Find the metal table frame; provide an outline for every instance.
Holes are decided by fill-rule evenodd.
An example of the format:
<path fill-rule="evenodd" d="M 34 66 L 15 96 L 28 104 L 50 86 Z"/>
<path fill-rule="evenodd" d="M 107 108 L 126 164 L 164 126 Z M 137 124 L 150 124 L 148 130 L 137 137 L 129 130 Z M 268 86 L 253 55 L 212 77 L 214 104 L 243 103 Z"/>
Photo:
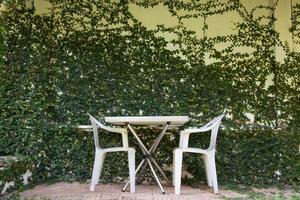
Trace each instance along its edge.
<path fill-rule="evenodd" d="M 148 149 L 140 139 L 132 125 L 137 124 L 139 125 L 143 122 L 137 121 L 136 123 L 132 122 L 131 124 L 130 120 L 126 121 L 126 117 L 120 118 L 120 120 L 112 120 L 115 119 L 119 119 L 116 117 L 106 117 L 104 121 L 116 124 L 121 125 L 123 124 L 126 125 L 137 141 L 141 150 L 144 155 L 144 158 L 139 164 L 135 172 L 137 176 L 140 170 L 140 172 L 139 176 L 141 177 L 145 170 L 148 165 L 149 165 L 151 171 L 160 189 L 162 194 L 165 194 L 165 191 L 157 174 L 155 171 L 155 167 L 156 168 L 169 185 L 171 183 L 170 182 L 165 174 L 153 157 L 153 155 L 157 149 L 161 141 L 167 130 L 173 122 L 174 124 L 178 126 L 182 125 L 189 120 L 187 116 L 177 116 L 180 117 L 184 117 L 179 121 L 172 121 L 172 119 L 168 119 L 168 117 L 164 116 L 166 117 L 161 117 L 166 119 L 166 121 L 162 122 L 153 121 L 148 123 L 148 125 L 151 124 L 155 124 L 164 125 L 163 129 L 162 130 L 152 145 L 150 149 Z M 122 189 L 122 191 L 125 191 L 129 184 L 129 179 Z M 132 117 L 132 119 L 138 119 L 138 117 Z M 171 118 L 174 117 L 175 116 L 171 116 Z M 153 117 L 156 118 L 158 117 Z"/>

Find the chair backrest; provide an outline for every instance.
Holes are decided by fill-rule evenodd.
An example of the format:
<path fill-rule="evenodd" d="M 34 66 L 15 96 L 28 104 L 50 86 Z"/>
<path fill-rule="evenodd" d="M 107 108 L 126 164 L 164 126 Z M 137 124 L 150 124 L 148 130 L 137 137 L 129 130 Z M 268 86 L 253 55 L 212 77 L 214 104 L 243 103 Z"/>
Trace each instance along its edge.
<path fill-rule="evenodd" d="M 101 148 L 99 144 L 99 140 L 98 127 L 100 127 L 100 128 L 104 126 L 101 122 L 94 117 L 92 115 L 88 114 L 92 125 L 94 138 L 95 147 L 97 148 Z"/>
<path fill-rule="evenodd" d="M 207 150 L 211 150 L 215 149 L 217 137 L 219 127 L 221 123 L 222 118 L 226 115 L 224 114 L 222 114 L 216 117 L 205 125 L 202 127 L 211 129 L 211 133 L 210 144 Z"/>

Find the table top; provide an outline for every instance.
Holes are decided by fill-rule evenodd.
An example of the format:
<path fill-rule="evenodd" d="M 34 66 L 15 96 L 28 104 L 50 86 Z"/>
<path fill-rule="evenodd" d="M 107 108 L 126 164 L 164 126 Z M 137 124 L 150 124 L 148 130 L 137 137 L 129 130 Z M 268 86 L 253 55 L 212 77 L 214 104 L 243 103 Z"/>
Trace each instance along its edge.
<path fill-rule="evenodd" d="M 112 124 L 119 125 L 124 125 L 127 123 L 134 125 L 163 125 L 168 123 L 169 121 L 170 125 L 172 125 L 176 126 L 180 126 L 189 121 L 189 117 L 187 116 L 117 116 L 113 117 L 105 117 L 105 121 Z"/>

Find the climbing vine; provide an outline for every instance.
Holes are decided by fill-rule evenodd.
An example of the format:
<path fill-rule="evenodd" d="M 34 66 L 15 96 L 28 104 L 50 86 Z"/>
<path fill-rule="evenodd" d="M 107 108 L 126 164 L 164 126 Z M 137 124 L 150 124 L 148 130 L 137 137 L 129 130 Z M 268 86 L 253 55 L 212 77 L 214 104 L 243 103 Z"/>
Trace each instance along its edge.
<path fill-rule="evenodd" d="M 292 11 L 292 24 L 291 31 L 293 35 L 294 41 L 297 45 L 298 44 L 300 43 L 299 39 L 300 37 L 300 31 L 299 33 L 300 26 L 299 28 L 300 24 L 300 4 L 295 4 L 297 5 L 293 6 Z"/>
<path fill-rule="evenodd" d="M 86 112 L 97 116 L 132 115 L 189 115 L 192 119 L 189 125 L 198 126 L 206 122 L 212 117 L 225 112 L 227 116 L 219 137 L 217 159 L 221 182 L 252 184 L 299 183 L 299 134 L 299 93 L 300 83 L 299 64 L 300 59 L 299 52 L 294 52 L 279 39 L 279 34 L 273 29 L 275 6 L 258 6 L 249 11 L 239 0 L 223 1 L 132 1 L 90 1 L 50 0 L 49 12 L 42 15 L 36 14 L 34 2 L 11 1 L 7 6 L 4 21 L 5 30 L 4 37 L 4 62 L 0 71 L 1 88 L 0 109 L 0 155 L 8 155 L 16 153 L 28 155 L 35 166 L 34 181 L 58 180 L 85 180 L 90 178 L 93 159 L 93 148 L 92 135 L 76 131 L 75 127 L 79 124 L 89 124 Z M 138 20 L 130 10 L 132 4 L 142 9 L 164 6 L 178 22 L 175 26 L 160 24 L 153 29 L 149 29 Z M 209 18 L 216 15 L 223 15 L 230 12 L 236 13 L 242 19 L 234 23 L 232 34 L 211 36 Z M 117 170 L 127 165 L 121 154 L 107 159 L 103 181 L 121 181 L 126 177 L 125 170 Z M 157 159 L 166 165 L 172 164 L 172 148 L 178 145 L 178 135 L 175 131 L 175 137 L 165 137 Z M 204 171 L 197 167 L 203 165 L 199 157 L 189 155 L 186 159 L 186 169 L 191 172 L 196 180 L 203 180 Z M 299 40 L 298 27 L 299 5 L 295 5 L 293 16 L 293 26 L 291 30 L 295 41 Z M 287 52 L 284 63 L 277 62 L 275 58 L 275 45 L 282 47 Z M 185 24 L 188 19 L 199 20 L 201 30 L 197 31 L 188 29 Z M 204 145 L 209 138 L 205 136 L 195 136 L 192 143 L 196 146 Z M 107 145 L 119 139 L 103 133 Z M 258 16 L 254 14 L 259 10 L 265 10 L 266 15 Z M 170 40 L 166 39 L 162 34 L 171 34 L 175 36 Z M 147 141 L 153 140 L 154 136 L 144 136 Z M 270 78 L 272 84 L 266 84 Z M 133 146 L 137 145 L 131 140 Z"/>

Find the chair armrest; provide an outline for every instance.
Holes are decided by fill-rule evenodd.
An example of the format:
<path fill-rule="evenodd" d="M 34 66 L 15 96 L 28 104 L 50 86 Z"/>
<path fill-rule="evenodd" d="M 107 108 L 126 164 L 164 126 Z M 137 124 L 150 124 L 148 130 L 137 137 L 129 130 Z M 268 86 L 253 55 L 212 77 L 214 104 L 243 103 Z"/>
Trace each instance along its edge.
<path fill-rule="evenodd" d="M 200 128 L 191 128 L 183 130 L 180 133 L 180 138 L 179 147 L 182 148 L 188 148 L 188 146 L 190 134 L 195 133 L 206 132 L 212 129 L 210 128 L 212 127 L 205 128 L 207 127 L 202 127 Z"/>
<path fill-rule="evenodd" d="M 193 133 L 199 133 L 204 132 L 211 131 L 211 137 L 210 148 L 214 148 L 214 146 L 218 129 L 222 119 L 224 116 L 224 114 L 222 114 L 212 120 L 203 126 L 199 128 L 194 128 L 186 129 L 180 132 L 180 144 L 179 144 L 181 148 L 188 148 L 189 136 Z M 213 144 L 212 142 L 213 140 Z"/>
<path fill-rule="evenodd" d="M 102 124 L 101 125 L 103 126 L 99 127 L 107 131 L 115 133 L 119 133 L 122 134 L 122 143 L 124 148 L 128 148 L 129 144 L 128 143 L 128 134 L 127 129 L 122 128 L 118 128 L 105 126 Z"/>
<path fill-rule="evenodd" d="M 122 135 L 122 143 L 124 148 L 128 148 L 129 147 L 128 140 L 128 134 L 127 130 L 123 128 L 119 128 L 109 127 L 103 125 L 103 126 L 100 127 L 100 128 L 109 132 L 116 133 L 118 133 Z M 91 130 L 92 132 L 92 129 Z"/>
<path fill-rule="evenodd" d="M 127 134 L 127 129 L 121 128 L 112 127 L 106 126 L 99 121 L 99 120 L 92 116 L 93 115 L 88 114 L 88 117 L 89 115 L 91 121 L 92 121 L 100 128 L 105 130 L 109 132 L 120 133 L 122 134 L 126 132 Z"/>
<path fill-rule="evenodd" d="M 180 132 L 184 134 L 198 133 L 202 132 L 206 132 L 212 129 L 212 127 L 203 127 L 199 128 L 192 128 L 186 129 L 182 131 Z"/>
<path fill-rule="evenodd" d="M 213 119 L 209 122 L 203 126 L 199 128 L 194 128 L 186 129 L 182 131 L 184 134 L 188 134 L 202 132 L 206 132 L 213 129 L 216 123 L 221 121 L 222 119 L 225 115 L 226 114 L 222 114 L 218 116 Z"/>
<path fill-rule="evenodd" d="M 103 124 L 98 120 L 94 117 L 92 115 L 88 114 L 90 118 L 90 119 L 92 122 L 92 124 L 95 123 L 97 127 L 98 127 L 109 132 L 118 133 L 122 134 L 122 139 L 123 147 L 128 148 L 128 136 L 127 129 L 123 128 L 118 128 L 106 126 Z M 98 130 L 97 133 L 94 133 L 94 138 L 97 139 L 98 139 Z M 97 147 L 98 145 L 99 147 L 99 143 L 95 143 Z"/>
<path fill-rule="evenodd" d="M 79 125 L 75 128 L 80 131 L 91 132 L 93 131 L 93 129 L 92 125 Z"/>
<path fill-rule="evenodd" d="M 103 125 L 102 127 L 99 127 L 109 132 L 119 133 L 124 134 L 126 132 L 127 134 L 127 130 L 123 128 L 108 127 Z M 85 131 L 90 132 L 88 131 L 93 131 L 93 126 L 91 125 L 78 125 L 76 128 L 81 131 Z"/>
<path fill-rule="evenodd" d="M 102 124 L 101 125 L 101 126 L 98 125 L 100 128 L 109 132 L 111 132 L 123 134 L 127 134 L 127 129 L 122 128 L 110 127 L 106 126 Z"/>

